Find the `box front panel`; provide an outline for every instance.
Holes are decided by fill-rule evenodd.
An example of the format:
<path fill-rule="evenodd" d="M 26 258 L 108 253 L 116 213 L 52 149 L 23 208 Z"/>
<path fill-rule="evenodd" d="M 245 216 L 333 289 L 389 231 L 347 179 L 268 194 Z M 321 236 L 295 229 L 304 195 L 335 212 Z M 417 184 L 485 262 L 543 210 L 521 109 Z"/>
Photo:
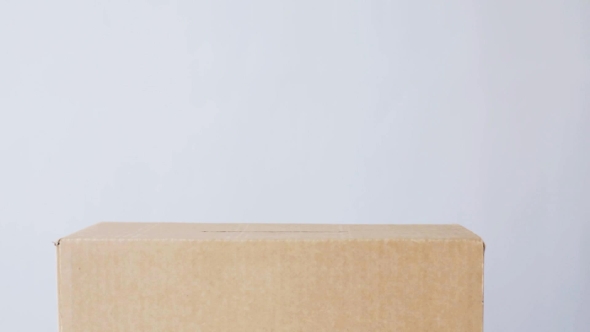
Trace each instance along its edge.
<path fill-rule="evenodd" d="M 456 240 L 450 241 L 333 240 L 319 241 L 130 241 L 64 241 L 59 247 L 60 311 L 61 332 L 128 332 L 173 331 L 177 332 L 250 331 L 374 331 L 425 332 L 442 331 L 465 332 L 482 331 L 482 294 L 483 250 L 481 242 Z"/>

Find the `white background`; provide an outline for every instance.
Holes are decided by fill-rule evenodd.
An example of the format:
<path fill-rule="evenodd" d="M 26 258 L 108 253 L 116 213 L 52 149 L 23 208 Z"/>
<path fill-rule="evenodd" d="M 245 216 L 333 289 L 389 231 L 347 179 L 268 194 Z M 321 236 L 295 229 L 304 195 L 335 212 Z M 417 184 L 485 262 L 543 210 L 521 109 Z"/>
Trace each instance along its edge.
<path fill-rule="evenodd" d="M 51 241 L 98 221 L 314 222 L 325 223 L 461 223 L 479 234 L 486 242 L 485 331 L 588 331 L 590 324 L 590 86 L 590 1 L 575 1 L 308 1 L 4 1 L 0 3 L 0 331 L 57 331 L 55 252 Z"/>

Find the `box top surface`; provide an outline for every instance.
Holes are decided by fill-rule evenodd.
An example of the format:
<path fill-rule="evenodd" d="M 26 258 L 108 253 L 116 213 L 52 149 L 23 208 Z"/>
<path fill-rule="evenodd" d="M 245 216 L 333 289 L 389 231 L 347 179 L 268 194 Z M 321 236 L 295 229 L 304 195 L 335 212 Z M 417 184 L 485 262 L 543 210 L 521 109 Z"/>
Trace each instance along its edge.
<path fill-rule="evenodd" d="M 204 240 L 223 240 L 230 241 L 253 240 L 343 240 L 383 239 L 400 240 L 469 240 L 482 241 L 480 237 L 460 225 L 401 225 L 379 224 L 369 225 L 359 224 L 238 224 L 220 223 L 216 224 L 200 223 L 150 223 L 128 222 L 101 222 L 63 238 L 59 241 L 66 240 L 114 240 L 123 241 L 128 240 L 181 241 Z"/>

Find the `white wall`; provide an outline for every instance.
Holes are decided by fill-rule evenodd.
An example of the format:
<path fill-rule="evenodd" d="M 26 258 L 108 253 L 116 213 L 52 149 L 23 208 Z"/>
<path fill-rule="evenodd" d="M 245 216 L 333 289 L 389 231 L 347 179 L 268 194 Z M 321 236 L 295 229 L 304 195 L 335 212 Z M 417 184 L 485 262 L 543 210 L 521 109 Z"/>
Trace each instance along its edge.
<path fill-rule="evenodd" d="M 4 1 L 0 5 L 0 331 L 57 331 L 55 252 L 50 241 L 100 220 L 240 222 L 403 223 L 460 223 L 479 233 L 487 241 L 485 331 L 587 331 L 590 321 L 587 300 L 590 296 L 590 76 L 590 3 L 586 1 L 327 1 L 63 1 Z"/>

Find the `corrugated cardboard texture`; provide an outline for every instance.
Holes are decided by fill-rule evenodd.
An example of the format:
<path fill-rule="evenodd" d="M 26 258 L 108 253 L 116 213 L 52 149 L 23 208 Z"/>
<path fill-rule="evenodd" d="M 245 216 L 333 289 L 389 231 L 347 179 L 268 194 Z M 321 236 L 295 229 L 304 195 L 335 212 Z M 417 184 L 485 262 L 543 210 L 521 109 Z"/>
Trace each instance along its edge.
<path fill-rule="evenodd" d="M 130 223 L 100 223 L 58 241 L 59 311 L 61 332 L 149 332 L 276 331 L 324 331 L 473 332 L 482 331 L 483 307 L 483 241 L 477 236 L 459 225 L 313 225 Z"/>

